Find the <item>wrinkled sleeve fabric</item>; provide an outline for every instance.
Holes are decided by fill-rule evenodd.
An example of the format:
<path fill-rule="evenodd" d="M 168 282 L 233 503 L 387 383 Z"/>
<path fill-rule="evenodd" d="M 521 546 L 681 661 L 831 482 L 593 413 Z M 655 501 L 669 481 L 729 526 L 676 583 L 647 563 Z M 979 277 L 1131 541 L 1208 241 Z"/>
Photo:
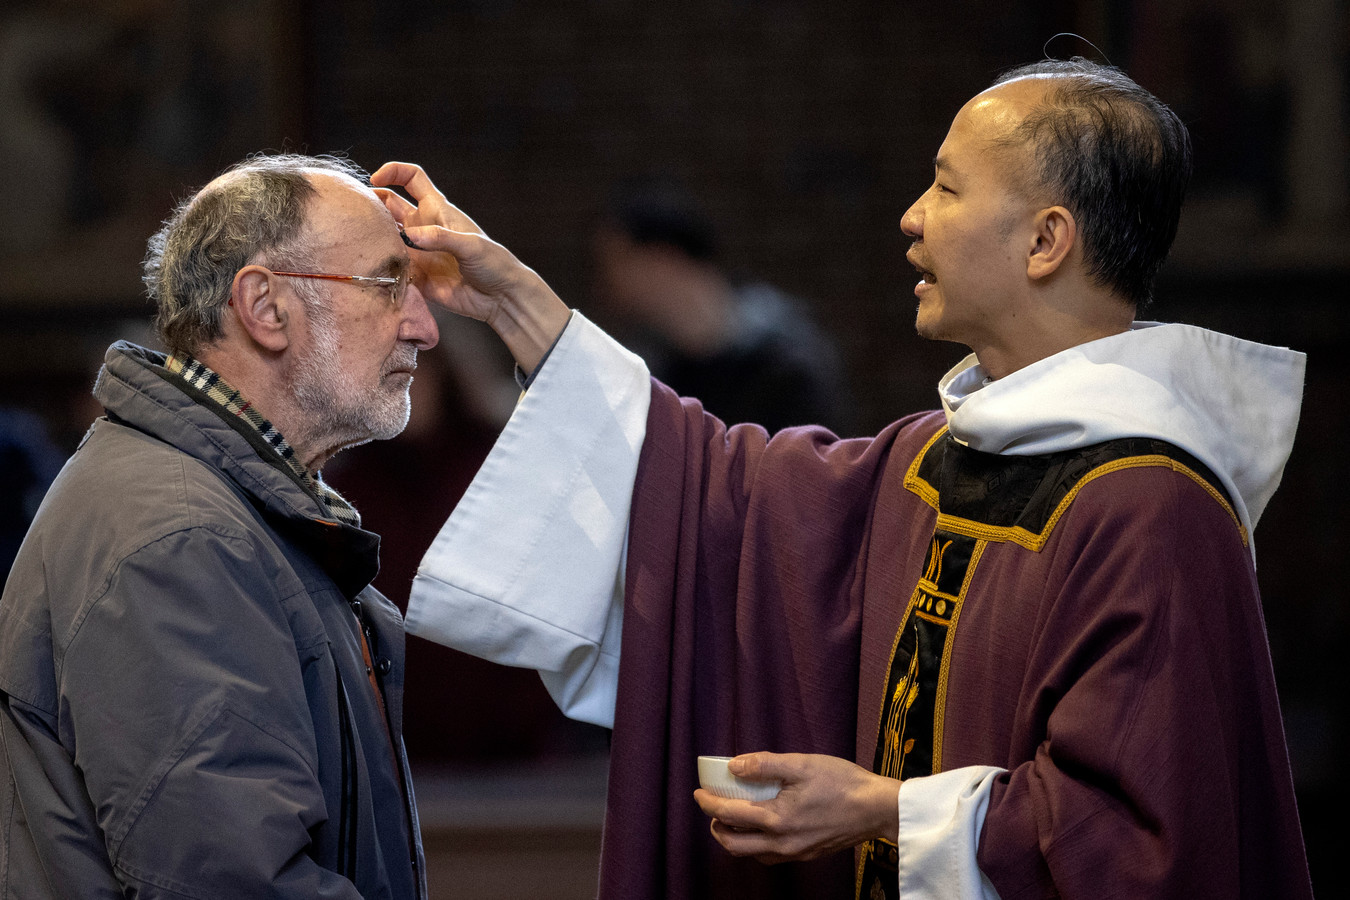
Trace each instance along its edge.
<path fill-rule="evenodd" d="M 993 781 L 978 854 L 979 866 L 1005 899 L 1051 896 L 1097 900 L 1104 897 L 1246 898 L 1311 896 L 1254 569 L 1231 513 L 1193 480 L 1160 467 L 1115 472 L 1085 487 L 1060 523 L 1046 566 L 1036 624 L 1029 641 L 1008 770 Z M 1015 577 L 992 568 L 980 574 L 1003 584 Z"/>
<path fill-rule="evenodd" d="M 311 829 L 329 815 L 316 770 L 318 756 L 306 698 L 303 666 L 327 655 L 322 633 L 295 635 L 288 606 L 309 600 L 292 577 L 293 595 L 248 534 L 198 527 L 164 536 L 125 558 L 79 620 L 59 669 L 61 708 L 54 724 L 65 746 L 72 747 L 117 877 L 126 891 L 142 898 L 181 897 L 358 898 L 354 885 L 306 856 Z"/>
<path fill-rule="evenodd" d="M 647 434 L 635 486 L 626 578 L 623 675 L 618 692 L 610 771 L 609 816 L 602 853 L 601 897 L 832 897 L 853 882 L 852 852 L 769 867 L 727 854 L 709 835 L 707 819 L 689 797 L 697 787 L 696 755 L 730 755 L 758 750 L 815 753 L 855 760 L 863 592 L 878 486 L 886 481 L 896 436 L 908 423 L 897 423 L 875 439 L 841 439 L 821 427 L 788 428 L 771 436 L 755 425 L 726 426 L 690 398 L 681 398 L 654 382 Z"/>
<path fill-rule="evenodd" d="M 0 781 L 0 897 L 16 897 L 19 886 L 36 896 L 79 897 L 83 900 L 110 900 L 124 897 L 122 887 L 108 870 L 106 853 L 96 838 L 99 831 L 80 776 L 56 735 L 55 715 L 9 695 L 0 692 L 0 764 L 8 767 L 13 780 L 7 785 Z"/>
<path fill-rule="evenodd" d="M 563 712 L 574 719 L 612 727 L 623 610 L 623 568 L 634 477 L 645 434 L 651 383 L 645 364 L 575 312 L 472 483 L 422 559 L 411 593 L 406 621 L 408 632 L 498 663 L 536 669 Z"/>

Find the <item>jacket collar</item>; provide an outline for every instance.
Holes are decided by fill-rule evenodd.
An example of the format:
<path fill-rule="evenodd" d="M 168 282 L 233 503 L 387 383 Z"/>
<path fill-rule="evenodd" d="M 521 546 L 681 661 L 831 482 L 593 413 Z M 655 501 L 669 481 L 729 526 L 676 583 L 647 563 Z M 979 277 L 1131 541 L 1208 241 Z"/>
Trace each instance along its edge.
<path fill-rule="evenodd" d="M 369 584 L 378 570 L 379 535 L 337 520 L 315 492 L 281 459 L 254 426 L 249 425 L 164 368 L 165 355 L 122 340 L 109 347 L 93 393 L 112 418 L 162 440 L 217 470 L 243 492 L 270 524 L 300 544 L 348 596 L 353 596 Z"/>

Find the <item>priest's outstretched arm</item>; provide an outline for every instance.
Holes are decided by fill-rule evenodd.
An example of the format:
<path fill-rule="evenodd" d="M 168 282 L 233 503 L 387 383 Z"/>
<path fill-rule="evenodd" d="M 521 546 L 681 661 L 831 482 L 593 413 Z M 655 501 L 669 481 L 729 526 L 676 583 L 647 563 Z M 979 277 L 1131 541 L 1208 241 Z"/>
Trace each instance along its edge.
<path fill-rule="evenodd" d="M 407 618 L 408 632 L 502 664 L 536 669 L 562 711 L 576 719 L 613 728 L 624 612 L 624 575 L 633 486 L 646 431 L 652 384 L 646 365 L 562 302 L 545 282 L 444 198 L 418 166 L 391 162 L 371 176 L 376 187 L 404 189 L 410 199 L 386 189 L 385 203 L 405 229 L 422 293 L 451 311 L 484 321 L 498 333 L 532 383 L 479 474 L 426 554 L 412 591 Z M 947 878 L 967 886 L 952 896 L 983 897 L 986 886 L 974 863 L 988 780 L 1000 770 L 976 767 L 907 783 L 905 788 L 933 822 L 907 815 L 899 783 L 832 755 L 760 752 L 743 756 L 743 777 L 780 779 L 785 785 L 778 798 L 763 804 L 727 801 L 698 790 L 693 797 L 710 817 L 713 835 L 730 853 L 770 862 L 812 859 L 876 837 L 894 841 L 902 821 L 918 833 Z M 969 863 L 961 873 L 950 868 L 953 858 Z M 917 796 L 929 781 L 933 797 Z"/>

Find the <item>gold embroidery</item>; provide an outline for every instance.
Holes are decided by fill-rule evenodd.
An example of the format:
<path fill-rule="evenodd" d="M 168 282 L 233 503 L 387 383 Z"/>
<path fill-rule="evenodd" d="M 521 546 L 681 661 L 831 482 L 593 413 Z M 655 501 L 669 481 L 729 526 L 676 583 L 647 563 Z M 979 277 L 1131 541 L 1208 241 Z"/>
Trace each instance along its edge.
<path fill-rule="evenodd" d="M 902 743 L 909 712 L 919 694 L 918 673 L 918 652 L 911 655 L 910 664 L 905 678 L 898 682 L 888 707 L 890 711 L 883 731 L 884 752 L 879 774 L 898 779 L 903 769 L 905 755 L 912 749 L 915 742 L 912 738 Z M 916 646 L 918 638 L 916 629 Z"/>
<path fill-rule="evenodd" d="M 950 622 L 947 631 L 936 692 L 933 729 L 932 773 L 942 772 L 943 733 L 951 659 L 963 600 L 966 596 L 987 543 L 981 540 L 976 546 L 969 561 L 959 597 L 953 604 Z"/>
<path fill-rule="evenodd" d="M 1213 485 L 1193 469 L 1165 455 L 1155 454 L 1127 457 L 1098 466 L 1079 479 L 1058 504 L 1039 533 L 1017 526 L 995 526 L 939 512 L 938 491 L 918 475 L 920 464 L 937 439 L 948 431 L 944 426 L 924 447 L 906 472 L 905 487 L 938 512 L 937 529 L 993 542 L 1011 542 L 1037 552 L 1048 542 L 1054 527 L 1084 486 L 1097 478 L 1113 472 L 1135 467 L 1165 467 L 1191 479 L 1219 503 L 1237 527 L 1244 546 L 1249 546 L 1249 533 L 1242 524 L 1233 507 Z"/>

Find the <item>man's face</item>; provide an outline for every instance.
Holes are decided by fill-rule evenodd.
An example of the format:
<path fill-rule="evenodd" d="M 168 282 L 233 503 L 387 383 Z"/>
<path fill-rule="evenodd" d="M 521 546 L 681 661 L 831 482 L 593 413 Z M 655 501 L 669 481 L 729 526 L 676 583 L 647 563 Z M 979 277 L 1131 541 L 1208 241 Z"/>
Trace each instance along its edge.
<path fill-rule="evenodd" d="M 1026 227 L 1039 207 L 1030 200 L 1020 175 L 1030 165 L 1030 154 L 1022 147 L 995 147 L 991 142 L 1015 128 L 1044 89 L 1037 79 L 1026 79 L 991 88 L 972 99 L 959 111 L 935 159 L 935 181 L 902 217 L 902 230 L 915 240 L 907 256 L 922 275 L 914 291 L 919 300 L 916 329 L 925 338 L 960 342 L 978 352 L 1006 343 L 1019 312 L 1030 244 Z"/>
<path fill-rule="evenodd" d="M 315 308 L 300 308 L 305 317 L 290 376 L 290 386 L 301 409 L 310 414 L 309 430 L 336 448 L 375 439 L 388 439 L 400 433 L 407 423 L 410 411 L 409 389 L 419 350 L 434 347 L 439 333 L 424 299 L 415 285 L 408 286 L 400 304 L 392 303 L 389 288 L 350 283 L 313 281 L 323 297 Z M 332 176 L 314 176 L 320 195 L 314 199 L 309 216 L 310 238 L 316 250 L 317 271 L 335 274 L 394 276 L 411 272 L 410 261 L 390 214 L 372 192 L 349 180 Z"/>

